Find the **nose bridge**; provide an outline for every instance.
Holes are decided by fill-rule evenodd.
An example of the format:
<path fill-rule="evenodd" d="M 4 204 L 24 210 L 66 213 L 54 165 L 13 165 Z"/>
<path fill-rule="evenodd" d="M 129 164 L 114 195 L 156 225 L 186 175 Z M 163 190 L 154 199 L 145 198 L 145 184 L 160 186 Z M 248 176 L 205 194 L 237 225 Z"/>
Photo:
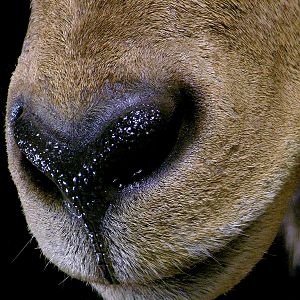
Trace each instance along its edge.
<path fill-rule="evenodd" d="M 153 64 L 153 58 L 159 49 L 158 44 L 166 41 L 162 35 L 166 29 L 172 37 L 169 21 L 166 15 L 168 10 L 163 3 L 158 4 L 153 1 L 69 1 L 64 0 L 43 2 L 37 0 L 33 1 L 32 20 L 27 38 L 29 43 L 33 45 L 29 50 L 35 52 L 33 59 L 36 64 L 37 73 L 36 78 L 47 79 L 57 91 L 79 91 L 83 89 L 83 83 L 89 85 L 90 89 L 99 87 L 107 80 L 112 82 L 136 80 L 151 70 L 146 70 L 153 68 L 148 66 Z M 156 67 L 160 70 L 164 67 L 161 60 Z M 147 57 L 152 52 L 153 57 Z"/>
<path fill-rule="evenodd" d="M 149 28 L 149 23 L 145 20 L 146 12 L 140 11 L 132 10 L 133 1 L 83 1 L 79 0 L 73 1 L 48 1 L 46 5 L 43 1 L 36 1 L 33 2 L 32 16 L 29 31 L 28 39 L 33 41 L 35 48 L 41 55 L 36 59 L 45 59 L 48 63 L 52 60 L 58 62 L 61 57 L 61 63 L 67 60 L 69 62 L 82 60 L 82 62 L 89 63 L 89 59 L 101 61 L 105 64 L 109 64 L 114 61 L 123 54 L 131 46 L 145 38 L 144 34 Z M 60 63 L 58 66 L 63 67 Z M 75 70 L 75 66 L 71 67 Z"/>
<path fill-rule="evenodd" d="M 141 56 L 138 64 L 130 59 L 130 55 L 125 60 L 115 57 L 113 58 L 109 57 L 113 53 L 109 53 L 105 58 L 91 56 L 87 58 L 80 58 L 72 59 L 64 54 L 48 57 L 48 55 L 43 58 L 43 54 L 37 60 L 32 63 L 37 64 L 37 74 L 36 79 L 32 84 L 32 89 L 27 97 L 32 106 L 35 106 L 44 111 L 46 117 L 51 111 L 55 118 L 59 122 L 60 116 L 63 121 L 68 120 L 77 122 L 84 116 L 97 113 L 97 118 L 106 118 L 110 116 L 110 112 L 116 107 L 122 110 L 122 107 L 128 107 L 142 101 L 146 104 L 149 98 L 155 98 L 155 93 L 161 93 L 161 89 L 165 94 L 165 87 L 172 81 L 173 86 L 172 72 L 162 65 L 159 71 L 159 75 L 157 74 L 158 70 L 153 61 L 148 63 L 146 58 Z"/>
<path fill-rule="evenodd" d="M 147 1 L 139 3 L 135 1 L 65 1 L 45 1 L 33 0 L 32 19 L 27 37 L 28 43 L 33 45 L 28 51 L 33 53 L 29 63 L 26 61 L 26 53 L 24 52 L 24 64 L 19 65 L 20 73 L 25 72 L 30 81 L 30 94 L 32 105 L 43 107 L 47 110 L 52 109 L 53 115 L 58 114 L 57 122 L 61 120 L 79 120 L 85 115 L 95 110 L 99 117 L 105 116 L 109 107 L 120 106 L 122 101 L 117 101 L 121 88 L 115 88 L 121 83 L 145 85 L 160 86 L 162 81 L 172 81 L 172 76 L 177 76 L 177 67 L 174 67 L 173 60 L 167 57 L 173 56 L 164 46 L 160 46 L 161 38 L 155 29 L 154 24 L 162 25 L 162 15 L 165 9 L 163 4 L 156 5 L 154 1 Z M 133 101 L 132 94 L 129 101 Z M 147 11 L 153 13 L 147 15 Z M 142 9 L 137 9 L 136 5 Z M 152 25 L 151 21 L 155 21 Z"/>
<path fill-rule="evenodd" d="M 137 38 L 143 38 L 144 33 L 151 31 L 154 26 L 161 22 L 166 22 L 166 18 L 169 6 L 167 2 L 165 3 L 147 0 L 141 1 L 130 0 L 128 1 L 117 1 L 63 0 L 58 1 L 52 0 L 48 1 L 34 0 L 32 3 L 32 24 L 41 38 L 49 38 L 53 42 L 52 47 L 56 45 L 63 48 L 69 54 L 84 56 L 85 51 L 95 54 L 102 47 L 112 47 L 120 41 Z"/>

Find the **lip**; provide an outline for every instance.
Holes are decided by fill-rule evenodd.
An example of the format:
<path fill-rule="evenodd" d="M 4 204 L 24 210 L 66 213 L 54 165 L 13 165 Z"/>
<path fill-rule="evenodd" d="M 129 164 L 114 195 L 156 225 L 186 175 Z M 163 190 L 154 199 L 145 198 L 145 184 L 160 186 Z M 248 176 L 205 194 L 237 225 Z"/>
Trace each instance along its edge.
<path fill-rule="evenodd" d="M 135 287 L 146 287 L 173 286 L 182 285 L 186 286 L 190 286 L 198 282 L 207 280 L 209 277 L 213 277 L 223 271 L 230 266 L 231 259 L 227 259 L 237 254 L 227 250 L 235 248 L 239 245 L 237 248 L 246 241 L 247 237 L 240 235 L 229 241 L 222 247 L 204 258 L 200 262 L 196 263 L 189 268 L 181 269 L 180 273 L 169 276 L 161 277 L 162 278 L 144 279 L 142 277 L 137 281 L 124 281 L 118 282 L 120 286 L 133 288 Z M 96 287 L 97 285 L 106 286 L 110 286 L 106 283 L 104 283 L 101 281 L 93 280 L 88 282 Z"/>

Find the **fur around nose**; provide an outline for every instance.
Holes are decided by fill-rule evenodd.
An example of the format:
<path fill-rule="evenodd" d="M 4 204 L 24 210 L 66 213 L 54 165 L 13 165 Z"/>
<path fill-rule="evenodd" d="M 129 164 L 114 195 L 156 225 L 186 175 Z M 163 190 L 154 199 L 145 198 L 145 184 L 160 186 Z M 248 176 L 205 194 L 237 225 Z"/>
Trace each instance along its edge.
<path fill-rule="evenodd" d="M 300 181 L 300 100 L 300 46 L 300 1 L 218 1 L 198 0 L 138 1 L 32 0 L 30 22 L 20 57 L 10 85 L 7 104 L 6 135 L 9 170 L 16 185 L 29 228 L 45 256 L 67 274 L 91 285 L 104 299 L 214 299 L 236 286 L 262 257 L 273 241 L 287 207 Z M 299 227 L 289 242 L 291 253 L 295 253 Z M 183 101 L 187 91 L 191 101 Z M 118 286 L 107 283 L 120 282 Z"/>

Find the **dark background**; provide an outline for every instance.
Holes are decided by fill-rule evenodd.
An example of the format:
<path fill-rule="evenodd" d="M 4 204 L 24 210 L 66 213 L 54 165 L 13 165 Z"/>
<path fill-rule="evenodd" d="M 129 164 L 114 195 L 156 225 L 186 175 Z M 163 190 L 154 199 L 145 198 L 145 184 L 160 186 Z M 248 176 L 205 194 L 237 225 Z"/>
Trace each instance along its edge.
<path fill-rule="evenodd" d="M 29 235 L 15 188 L 10 178 L 7 168 L 5 148 L 4 129 L 5 105 L 10 77 L 16 65 L 26 31 L 29 14 L 29 0 L 8 0 L 1 1 L 0 8 L 1 51 L 0 62 L 0 105 L 1 109 L 0 172 L 1 179 L 0 183 L 2 208 L 1 213 L 1 248 L 4 253 L 4 268 L 1 264 L 1 293 L 5 299 L 44 299 L 81 299 L 85 300 L 99 299 L 94 292 L 83 283 L 69 278 L 46 260 L 42 255 L 35 240 Z M 222 296 L 219 300 L 245 299 L 279 299 L 292 300 L 300 299 L 300 282 L 297 278 L 292 279 L 288 275 L 287 259 L 281 237 L 279 236 L 263 259 L 246 279 L 241 282 L 235 289 L 226 296 Z"/>

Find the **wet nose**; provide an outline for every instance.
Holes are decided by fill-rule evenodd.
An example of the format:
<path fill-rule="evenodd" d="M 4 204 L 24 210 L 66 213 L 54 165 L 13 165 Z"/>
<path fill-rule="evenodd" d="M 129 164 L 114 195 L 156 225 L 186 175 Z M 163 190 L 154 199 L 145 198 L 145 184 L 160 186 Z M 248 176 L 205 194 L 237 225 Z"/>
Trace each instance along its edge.
<path fill-rule="evenodd" d="M 43 117 L 34 112 L 32 107 L 17 102 L 11 112 L 11 121 L 13 125 L 15 140 L 25 159 L 31 168 L 38 170 L 40 174 L 45 176 L 55 184 L 65 200 L 77 209 L 83 206 L 87 212 L 89 207 L 97 207 L 97 216 L 103 216 L 112 201 L 112 194 L 121 190 L 132 183 L 146 179 L 154 172 L 163 166 L 176 142 L 182 119 L 182 114 L 177 95 L 171 95 L 167 101 L 149 101 L 145 104 L 141 101 L 133 106 L 119 112 L 117 110 L 118 104 L 111 114 L 113 117 L 98 126 L 99 130 L 87 140 L 84 136 L 76 135 L 57 135 L 51 124 L 45 124 Z M 89 118 L 90 122 L 95 122 Z"/>

